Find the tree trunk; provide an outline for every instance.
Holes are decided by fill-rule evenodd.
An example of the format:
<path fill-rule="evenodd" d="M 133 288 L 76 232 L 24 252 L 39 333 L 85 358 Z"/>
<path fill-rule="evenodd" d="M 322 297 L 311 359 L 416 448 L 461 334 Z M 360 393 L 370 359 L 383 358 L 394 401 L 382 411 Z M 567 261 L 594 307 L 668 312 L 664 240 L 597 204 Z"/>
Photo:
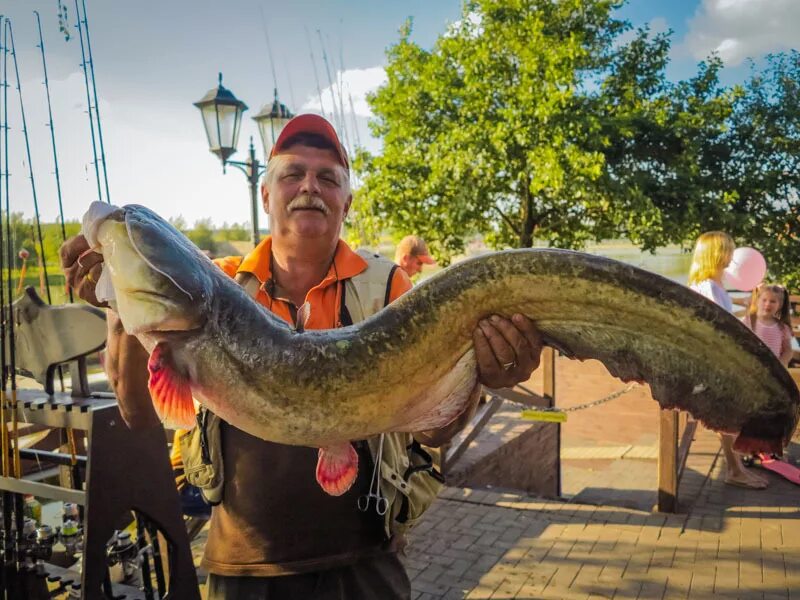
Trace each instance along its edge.
<path fill-rule="evenodd" d="M 524 205 L 524 222 L 520 234 L 520 239 L 519 248 L 530 248 L 533 243 L 533 233 L 537 224 L 537 216 L 539 215 L 534 214 L 533 199 L 530 190 L 530 179 L 525 175 L 522 193 L 522 197 Z"/>

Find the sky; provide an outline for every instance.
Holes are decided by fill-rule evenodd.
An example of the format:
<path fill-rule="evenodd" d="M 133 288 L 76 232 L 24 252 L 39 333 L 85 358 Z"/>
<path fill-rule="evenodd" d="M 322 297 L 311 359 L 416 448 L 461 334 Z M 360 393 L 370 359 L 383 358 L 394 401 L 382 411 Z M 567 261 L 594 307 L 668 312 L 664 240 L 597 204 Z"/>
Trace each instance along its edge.
<path fill-rule="evenodd" d="M 250 202 L 246 178 L 233 167 L 224 174 L 218 158 L 209 152 L 199 110 L 192 105 L 217 83 L 218 72 L 223 74 L 223 84 L 250 107 L 245 112 L 235 160 L 245 160 L 249 138 L 253 135 L 259 159 L 263 153 L 253 117 L 272 97 L 276 82 L 280 99 L 294 112 L 331 112 L 331 81 L 338 101 L 341 80 L 346 140 L 378 151 L 380 143 L 370 137 L 367 126 L 370 114 L 365 96 L 384 82 L 385 50 L 398 40 L 398 30 L 407 18 L 413 18 L 413 40 L 427 48 L 461 15 L 461 0 L 293 0 L 289 2 L 272 0 L 77 0 L 86 4 L 110 201 L 115 204 L 142 203 L 166 217 L 181 217 L 189 224 L 208 217 L 215 225 L 249 222 Z M 98 195 L 79 37 L 76 32 L 76 0 L 0 0 L 0 13 L 10 19 L 19 79 L 15 75 L 13 56 L 8 55 L 9 187 L 12 210 L 33 215 L 34 189 L 43 221 L 57 219 L 58 200 L 41 53 L 33 10 L 40 11 L 65 218 L 78 220 Z M 716 50 L 724 61 L 723 84 L 743 82 L 749 74 L 749 60 L 761 65 L 766 53 L 800 48 L 800 0 L 631 0 L 618 13 L 636 26 L 649 25 L 652 31 L 672 31 L 673 45 L 668 75 L 673 81 L 694 75 L 697 63 Z M 66 6 L 69 41 L 59 29 L 59 5 Z M 30 157 L 25 145 L 17 81 L 22 95 Z M 101 196 L 106 199 L 101 169 Z"/>

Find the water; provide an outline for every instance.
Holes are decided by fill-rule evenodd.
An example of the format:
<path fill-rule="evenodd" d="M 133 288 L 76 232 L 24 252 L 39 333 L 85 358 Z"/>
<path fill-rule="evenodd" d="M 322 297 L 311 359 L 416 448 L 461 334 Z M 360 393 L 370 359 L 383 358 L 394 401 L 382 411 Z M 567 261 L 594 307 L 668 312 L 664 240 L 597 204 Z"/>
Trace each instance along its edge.
<path fill-rule="evenodd" d="M 680 247 L 675 246 L 660 248 L 653 254 L 645 252 L 631 245 L 620 242 L 594 245 L 587 247 L 586 252 L 620 261 L 658 274 L 673 280 L 679 283 L 686 284 L 691 263 L 691 254 L 683 251 Z"/>

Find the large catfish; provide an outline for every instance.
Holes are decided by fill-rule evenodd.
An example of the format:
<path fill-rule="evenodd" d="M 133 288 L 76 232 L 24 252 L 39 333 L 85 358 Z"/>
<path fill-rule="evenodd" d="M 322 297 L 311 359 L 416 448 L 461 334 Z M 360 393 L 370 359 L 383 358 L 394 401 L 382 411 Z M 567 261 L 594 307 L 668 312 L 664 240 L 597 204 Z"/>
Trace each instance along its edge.
<path fill-rule="evenodd" d="M 372 317 L 356 325 L 334 330 L 299 332 L 259 305 L 171 225 L 147 208 L 134 205 L 117 208 L 95 202 L 84 218 L 84 231 L 91 245 L 104 256 L 105 267 L 97 288 L 118 313 L 127 333 L 137 336 L 150 353 L 150 389 L 157 412 L 170 424 L 191 427 L 194 422 L 193 397 L 233 426 L 268 441 L 320 448 L 317 479 L 329 494 L 342 494 L 354 480 L 358 458 L 350 442 L 388 431 L 418 431 L 446 425 L 461 412 L 477 379 L 471 334 L 479 320 L 492 314 L 526 313 L 536 324 L 547 343 L 570 357 L 600 360 L 617 378 L 647 382 L 662 407 L 685 409 L 711 429 L 738 433 L 737 450 L 780 452 L 796 427 L 800 395 L 790 375 L 767 347 L 734 317 L 690 289 L 646 271 L 612 260 L 583 253 L 550 249 L 512 250 L 465 260 L 432 277 Z"/>

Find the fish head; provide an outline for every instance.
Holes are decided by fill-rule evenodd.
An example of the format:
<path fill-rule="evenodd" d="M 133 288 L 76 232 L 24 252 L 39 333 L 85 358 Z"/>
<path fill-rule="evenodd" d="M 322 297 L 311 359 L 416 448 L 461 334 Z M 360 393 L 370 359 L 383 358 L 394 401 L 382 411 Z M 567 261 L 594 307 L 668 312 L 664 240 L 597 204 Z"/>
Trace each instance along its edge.
<path fill-rule="evenodd" d="M 213 264 L 193 243 L 157 214 L 143 206 L 131 205 L 119 208 L 95 202 L 84 217 L 83 230 L 89 244 L 104 256 L 104 269 L 97 286 L 98 290 L 104 287 L 108 290 L 104 295 L 113 309 L 117 312 L 127 333 L 134 335 L 193 330 L 199 328 L 206 322 L 213 291 Z"/>

